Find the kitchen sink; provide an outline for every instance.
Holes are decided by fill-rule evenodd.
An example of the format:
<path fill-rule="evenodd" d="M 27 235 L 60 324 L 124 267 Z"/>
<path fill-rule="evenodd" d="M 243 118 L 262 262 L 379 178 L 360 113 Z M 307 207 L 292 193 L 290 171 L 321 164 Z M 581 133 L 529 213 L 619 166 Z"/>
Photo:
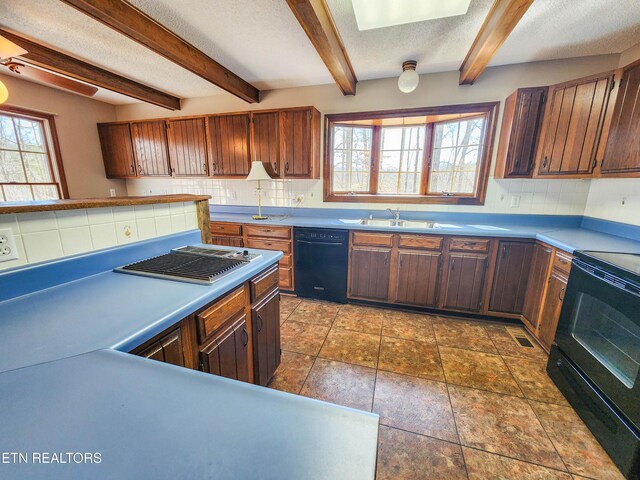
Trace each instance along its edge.
<path fill-rule="evenodd" d="M 440 228 L 440 224 L 430 221 L 415 220 L 393 219 L 361 219 L 359 223 L 361 225 L 384 227 L 414 228 L 436 229 Z"/>

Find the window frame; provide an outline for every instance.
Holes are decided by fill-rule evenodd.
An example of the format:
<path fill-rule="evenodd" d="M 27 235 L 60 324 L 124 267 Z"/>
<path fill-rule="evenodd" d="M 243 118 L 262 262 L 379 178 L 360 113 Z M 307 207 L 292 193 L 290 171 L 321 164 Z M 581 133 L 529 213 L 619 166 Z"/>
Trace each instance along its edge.
<path fill-rule="evenodd" d="M 490 168 L 493 151 L 499 106 L 500 102 L 479 103 L 426 107 L 419 108 L 333 114 L 325 115 L 323 178 L 323 198 L 325 202 L 417 204 L 483 205 L 485 201 Z M 366 193 L 333 192 L 332 187 L 333 167 L 332 163 L 333 141 L 333 125 L 341 125 L 357 127 L 363 125 L 352 122 L 366 120 L 380 120 L 389 118 L 459 114 L 476 113 L 486 118 L 482 152 L 479 158 L 480 165 L 478 172 L 476 192 L 472 194 L 427 194 L 430 173 L 433 141 L 434 123 L 428 123 L 426 132 L 420 194 L 383 194 L 373 191 L 378 182 L 378 178 L 381 147 L 380 125 L 373 125 L 371 161 L 370 190 Z"/>
<path fill-rule="evenodd" d="M 45 113 L 8 105 L 0 105 L 0 114 L 15 117 L 21 117 L 39 121 L 42 125 L 44 135 L 47 159 L 52 173 L 53 182 L 49 183 L 31 182 L 2 182 L 0 185 L 50 185 L 53 183 L 57 184 L 60 199 L 68 199 L 69 195 L 58 138 L 54 114 Z M 1 203 L 11 203 L 11 202 L 0 202 Z M 36 202 L 41 200 L 31 200 Z"/>

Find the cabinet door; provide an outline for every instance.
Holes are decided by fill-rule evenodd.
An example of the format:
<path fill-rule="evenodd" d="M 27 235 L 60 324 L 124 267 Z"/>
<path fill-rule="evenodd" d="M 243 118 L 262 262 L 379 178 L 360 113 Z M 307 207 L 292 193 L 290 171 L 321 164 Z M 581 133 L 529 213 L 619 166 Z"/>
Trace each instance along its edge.
<path fill-rule="evenodd" d="M 208 118 L 208 131 L 211 172 L 212 176 L 232 176 L 245 177 L 249 174 L 251 160 L 249 148 L 250 128 L 250 118 L 249 114 L 213 116 Z"/>
<path fill-rule="evenodd" d="M 612 121 L 601 170 L 602 174 L 612 174 L 628 172 L 640 172 L 640 63 L 635 66 L 624 71 L 620 84 L 613 113 Z"/>
<path fill-rule="evenodd" d="M 253 347 L 254 363 L 254 383 L 265 386 L 272 377 L 280 362 L 280 324 L 279 320 L 280 304 L 280 298 L 279 291 L 276 289 L 263 300 L 252 308 Z"/>
<path fill-rule="evenodd" d="M 349 295 L 352 297 L 383 301 L 387 300 L 389 283 L 391 249 L 380 249 L 356 247 L 351 250 L 349 273 L 350 277 L 350 282 Z"/>
<path fill-rule="evenodd" d="M 596 164 L 596 153 L 610 89 L 614 73 L 609 73 L 574 81 L 550 87 L 548 104 L 544 122 L 544 129 L 539 157 L 538 175 L 564 175 L 591 174 Z"/>
<path fill-rule="evenodd" d="M 398 261 L 396 279 L 396 283 L 395 302 L 403 304 L 430 307 L 434 307 L 436 304 L 440 276 L 441 256 L 440 252 L 422 252 L 400 251 L 398 254 Z"/>
<path fill-rule="evenodd" d="M 258 113 L 256 112 L 251 114 L 252 120 L 252 138 L 251 148 L 254 161 L 262 161 L 270 174 L 275 177 L 280 177 L 280 139 L 279 112 L 270 112 Z"/>
<path fill-rule="evenodd" d="M 503 172 L 497 178 L 522 178 L 531 177 L 534 167 L 536 150 L 544 109 L 547 87 L 542 87 L 519 89 L 510 96 L 505 103 L 505 110 L 498 154 L 498 162 L 504 162 Z"/>
<path fill-rule="evenodd" d="M 528 243 L 505 241 L 499 242 L 489 307 L 489 311 L 517 314 L 522 313 L 533 252 L 534 244 Z"/>
<path fill-rule="evenodd" d="M 558 323 L 567 284 L 567 277 L 554 269 L 551 274 L 548 280 L 548 285 L 544 300 L 542 307 L 542 311 L 538 327 L 538 339 L 544 348 L 548 351 L 553 343 Z"/>
<path fill-rule="evenodd" d="M 243 315 L 240 321 L 235 324 L 234 329 L 234 334 L 233 336 L 235 344 L 236 366 L 236 379 L 242 381 L 249 382 L 249 338 L 247 329 L 246 316 Z"/>
<path fill-rule="evenodd" d="M 310 178 L 312 175 L 312 143 L 311 130 L 312 110 L 285 110 L 281 112 L 281 131 L 282 153 L 281 165 L 282 171 L 282 176 L 294 178 L 297 177 Z"/>
<path fill-rule="evenodd" d="M 132 123 L 131 128 L 134 147 L 134 152 L 139 176 L 170 176 L 166 126 L 165 120 L 160 121 L 140 122 Z"/>
<path fill-rule="evenodd" d="M 171 169 L 172 174 L 180 176 L 208 176 L 207 159 L 207 149 L 205 135 L 205 122 L 204 118 L 194 118 L 192 119 L 182 119 L 172 120 L 168 122 L 168 140 Z"/>
<path fill-rule="evenodd" d="M 130 124 L 98 124 L 98 129 L 106 175 L 109 178 L 122 178 L 135 177 L 136 173 L 131 135 Z"/>
<path fill-rule="evenodd" d="M 248 354 L 248 335 L 246 321 L 246 315 L 243 314 L 220 333 L 206 346 L 201 349 L 200 356 L 201 367 L 203 371 L 219 375 L 228 378 L 245 381 L 249 381 Z"/>
<path fill-rule="evenodd" d="M 450 309 L 472 311 L 479 311 L 482 306 L 482 301 L 485 290 L 485 278 L 488 261 L 488 255 L 484 254 L 458 253 L 450 253 L 447 265 L 447 271 L 444 290 L 443 308 Z"/>
<path fill-rule="evenodd" d="M 548 272 L 552 256 L 553 249 L 544 245 L 536 244 L 533 250 L 531 265 L 527 282 L 527 290 L 522 310 L 522 314 L 529 323 L 533 329 L 537 329 L 542 301 L 542 297 L 548 276 Z"/>
<path fill-rule="evenodd" d="M 152 344 L 142 351 L 136 354 L 139 356 L 158 361 L 163 362 L 165 361 L 164 353 L 161 342 L 157 341 Z"/>
<path fill-rule="evenodd" d="M 160 341 L 164 355 L 164 362 L 180 366 L 184 366 L 184 352 L 182 342 L 181 330 L 179 328 L 162 339 Z"/>

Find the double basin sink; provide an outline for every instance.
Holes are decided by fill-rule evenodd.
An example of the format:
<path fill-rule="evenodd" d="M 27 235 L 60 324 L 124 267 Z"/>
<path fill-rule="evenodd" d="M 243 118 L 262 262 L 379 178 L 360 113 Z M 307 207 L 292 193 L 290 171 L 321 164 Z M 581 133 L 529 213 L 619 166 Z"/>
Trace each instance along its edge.
<path fill-rule="evenodd" d="M 436 229 L 440 228 L 440 224 L 431 221 L 415 220 L 393 219 L 361 219 L 359 222 L 360 225 L 364 225 L 380 227 L 390 227 L 413 228 Z"/>

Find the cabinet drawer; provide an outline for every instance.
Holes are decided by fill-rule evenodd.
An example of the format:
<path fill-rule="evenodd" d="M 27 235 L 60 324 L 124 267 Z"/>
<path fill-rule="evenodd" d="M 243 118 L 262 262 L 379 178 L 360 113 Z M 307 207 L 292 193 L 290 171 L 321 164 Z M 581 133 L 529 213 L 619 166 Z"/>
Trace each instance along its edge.
<path fill-rule="evenodd" d="M 225 235 L 242 236 L 242 225 L 238 224 L 222 222 L 211 222 L 210 227 L 211 233 L 215 235 Z"/>
<path fill-rule="evenodd" d="M 286 254 L 291 252 L 291 242 L 287 241 L 279 240 L 273 240 L 252 238 L 248 238 L 246 243 L 246 247 L 251 248 L 269 250 L 281 251 Z"/>
<path fill-rule="evenodd" d="M 244 245 L 243 238 L 241 237 L 221 235 L 212 235 L 211 240 L 211 244 L 216 245 L 228 246 L 235 247 L 243 247 Z"/>
<path fill-rule="evenodd" d="M 399 239 L 398 246 L 406 248 L 416 248 L 432 250 L 440 250 L 442 246 L 443 237 L 436 237 L 413 235 L 399 235 Z"/>
<path fill-rule="evenodd" d="M 292 268 L 284 267 L 279 267 L 279 287 L 284 290 L 293 290 L 293 272 Z"/>
<path fill-rule="evenodd" d="M 275 266 L 251 279 L 250 283 L 251 287 L 251 297 L 253 302 L 261 298 L 279 284 L 279 276 L 278 267 Z"/>
<path fill-rule="evenodd" d="M 292 267 L 293 265 L 292 255 L 290 254 L 285 254 L 281 260 L 279 261 L 279 265 L 282 267 Z"/>
<path fill-rule="evenodd" d="M 488 252 L 489 250 L 490 240 L 486 239 L 466 238 L 451 238 L 449 250 L 452 251 L 459 251 L 482 252 Z"/>
<path fill-rule="evenodd" d="M 246 291 L 244 287 L 240 287 L 219 300 L 214 305 L 199 313 L 196 318 L 198 329 L 198 336 L 201 343 L 234 316 L 243 310 L 250 302 Z"/>
<path fill-rule="evenodd" d="M 248 237 L 263 237 L 281 239 L 291 239 L 291 229 L 287 227 L 259 226 L 255 225 L 245 225 L 245 231 Z"/>
<path fill-rule="evenodd" d="M 393 234 L 377 233 L 372 233 L 352 232 L 352 241 L 353 245 L 370 246 L 380 246 L 391 247 L 393 242 Z"/>
<path fill-rule="evenodd" d="M 567 274 L 569 274 L 571 267 L 572 260 L 572 256 L 566 252 L 560 251 L 556 251 L 553 262 L 553 267 Z"/>

